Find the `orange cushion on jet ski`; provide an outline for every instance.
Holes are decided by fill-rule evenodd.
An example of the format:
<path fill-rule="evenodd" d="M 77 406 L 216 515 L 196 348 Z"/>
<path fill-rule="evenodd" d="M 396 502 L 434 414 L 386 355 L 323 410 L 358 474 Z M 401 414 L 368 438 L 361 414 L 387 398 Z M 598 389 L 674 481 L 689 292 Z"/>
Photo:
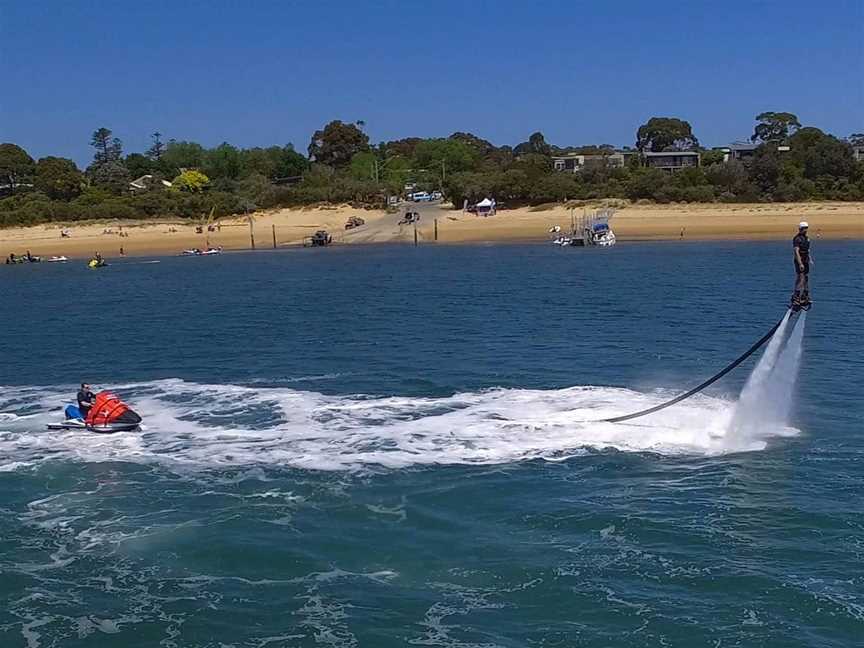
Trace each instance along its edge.
<path fill-rule="evenodd" d="M 105 425 L 113 422 L 130 408 L 116 396 L 109 392 L 104 391 L 96 394 L 94 404 L 88 413 L 85 423 L 89 426 Z"/>

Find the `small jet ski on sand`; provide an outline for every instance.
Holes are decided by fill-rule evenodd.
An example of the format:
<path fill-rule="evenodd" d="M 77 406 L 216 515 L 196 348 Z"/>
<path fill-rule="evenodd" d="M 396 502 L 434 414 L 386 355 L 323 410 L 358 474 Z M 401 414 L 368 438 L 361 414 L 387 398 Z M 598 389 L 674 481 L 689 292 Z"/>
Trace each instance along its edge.
<path fill-rule="evenodd" d="M 64 409 L 65 419 L 60 423 L 48 424 L 47 429 L 52 430 L 85 430 L 100 433 L 112 433 L 139 430 L 142 418 L 115 395 L 106 391 L 97 394 L 93 406 L 85 417 L 76 405 L 67 405 Z"/>

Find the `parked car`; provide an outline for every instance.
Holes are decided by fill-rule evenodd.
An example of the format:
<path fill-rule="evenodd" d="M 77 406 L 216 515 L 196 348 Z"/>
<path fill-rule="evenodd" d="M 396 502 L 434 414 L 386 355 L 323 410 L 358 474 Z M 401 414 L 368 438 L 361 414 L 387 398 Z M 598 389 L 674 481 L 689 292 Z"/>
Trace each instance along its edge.
<path fill-rule="evenodd" d="M 397 223 L 399 225 L 410 224 L 414 223 L 419 222 L 420 218 L 420 214 L 418 212 L 414 212 L 408 211 L 404 215 Z"/>
<path fill-rule="evenodd" d="M 422 191 L 420 192 L 416 192 L 409 195 L 410 199 L 415 202 L 425 202 L 433 200 L 431 196 L 428 192 Z"/>
<path fill-rule="evenodd" d="M 347 221 L 345 225 L 345 229 L 347 230 L 355 228 L 365 224 L 365 220 L 363 218 L 356 216 L 350 216 Z"/>
<path fill-rule="evenodd" d="M 303 247 L 322 247 L 330 245 L 332 242 L 332 236 L 325 230 L 318 230 L 310 237 L 304 238 Z"/>
<path fill-rule="evenodd" d="M 440 191 L 436 191 L 431 193 L 431 200 L 441 200 L 443 199 L 443 195 Z"/>

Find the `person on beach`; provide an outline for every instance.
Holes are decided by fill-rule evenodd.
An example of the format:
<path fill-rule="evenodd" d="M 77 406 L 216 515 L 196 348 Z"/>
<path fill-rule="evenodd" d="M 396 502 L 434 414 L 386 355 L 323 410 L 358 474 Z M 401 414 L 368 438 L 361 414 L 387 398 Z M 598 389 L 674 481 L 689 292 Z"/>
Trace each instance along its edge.
<path fill-rule="evenodd" d="M 793 252 L 796 274 L 796 278 L 792 300 L 792 307 L 809 307 L 811 303 L 809 292 L 809 272 L 811 263 L 810 246 L 810 241 L 808 237 L 808 230 L 809 226 L 806 221 L 799 222 L 799 230 L 797 235 L 793 239 Z"/>

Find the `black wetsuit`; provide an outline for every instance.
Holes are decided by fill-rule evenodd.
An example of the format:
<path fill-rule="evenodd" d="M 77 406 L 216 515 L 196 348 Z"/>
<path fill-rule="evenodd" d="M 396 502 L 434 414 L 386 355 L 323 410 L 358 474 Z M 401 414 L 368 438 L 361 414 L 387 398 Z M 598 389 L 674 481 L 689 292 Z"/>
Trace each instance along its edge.
<path fill-rule="evenodd" d="M 92 403 L 95 397 L 93 393 L 88 390 L 81 389 L 77 394 L 78 408 L 85 419 L 91 407 L 91 406 L 85 403 L 90 402 Z"/>
<path fill-rule="evenodd" d="M 800 233 L 793 238 L 793 248 L 798 248 L 802 265 L 799 267 L 796 259 L 796 272 L 807 274 L 809 273 L 809 257 L 810 241 L 806 234 Z"/>
<path fill-rule="evenodd" d="M 799 233 L 793 239 L 793 249 L 797 247 L 801 262 L 800 266 L 795 258 L 796 281 L 795 283 L 794 294 L 795 297 L 809 297 L 809 280 L 810 258 L 809 250 L 810 248 L 810 243 L 809 239 L 805 233 Z"/>

